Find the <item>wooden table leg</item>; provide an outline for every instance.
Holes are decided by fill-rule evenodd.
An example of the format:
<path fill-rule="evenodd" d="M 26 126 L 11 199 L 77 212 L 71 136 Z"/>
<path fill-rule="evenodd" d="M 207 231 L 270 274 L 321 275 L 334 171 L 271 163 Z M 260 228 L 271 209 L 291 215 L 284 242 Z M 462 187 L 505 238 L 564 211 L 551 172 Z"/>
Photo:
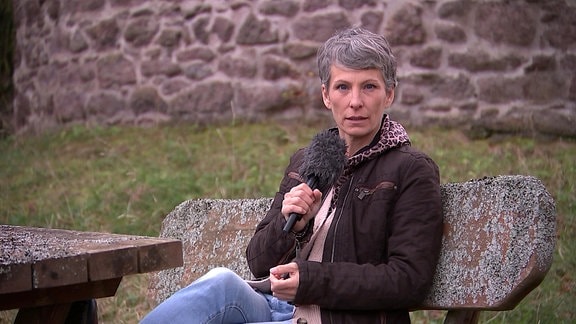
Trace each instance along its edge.
<path fill-rule="evenodd" d="M 92 300 L 80 301 L 73 303 L 66 320 L 66 323 L 93 324 L 98 324 L 97 303 L 95 299 L 90 299 Z"/>
<path fill-rule="evenodd" d="M 61 304 L 27 308 L 20 309 L 14 322 L 16 324 L 61 324 L 65 323 L 84 324 L 98 324 L 97 307 L 96 299 L 91 299 L 93 300 L 81 301 L 68 304 Z"/>
<path fill-rule="evenodd" d="M 57 324 L 64 323 L 68 315 L 69 311 L 71 307 L 71 304 L 58 304 L 56 305 L 52 305 L 20 309 L 14 322 L 16 324 L 35 324 L 52 323 Z"/>
<path fill-rule="evenodd" d="M 447 314 L 445 319 L 444 324 L 475 324 L 479 322 L 480 311 L 470 310 L 450 310 Z"/>

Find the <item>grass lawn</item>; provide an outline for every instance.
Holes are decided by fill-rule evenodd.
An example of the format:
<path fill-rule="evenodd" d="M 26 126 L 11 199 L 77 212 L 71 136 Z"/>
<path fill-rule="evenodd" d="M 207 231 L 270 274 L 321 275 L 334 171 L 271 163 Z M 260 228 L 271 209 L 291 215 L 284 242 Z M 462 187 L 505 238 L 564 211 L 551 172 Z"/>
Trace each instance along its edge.
<path fill-rule="evenodd" d="M 142 128 L 72 128 L 37 137 L 22 137 L 0 140 L 0 223 L 156 236 L 163 217 L 184 200 L 204 197 L 217 198 L 270 197 L 274 194 L 290 155 L 295 149 L 307 144 L 320 127 L 309 125 L 286 125 L 267 123 L 229 125 L 204 128 L 193 126 L 169 126 Z M 433 157 L 440 166 L 443 183 L 465 181 L 494 175 L 517 174 L 532 175 L 541 179 L 555 199 L 557 205 L 558 237 L 553 266 L 544 281 L 513 311 L 493 313 L 485 311 L 480 320 L 485 323 L 574 323 L 576 319 L 576 238 L 576 141 L 572 140 L 513 137 L 497 137 L 473 141 L 457 130 L 428 129 L 409 129 L 413 144 Z M 116 296 L 98 300 L 100 323 L 136 323 L 151 308 L 146 299 L 147 275 L 137 275 L 124 278 Z M 428 311 L 414 314 L 414 323 L 439 323 L 442 312 Z M 0 323 L 11 323 L 15 311 L 0 312 Z"/>

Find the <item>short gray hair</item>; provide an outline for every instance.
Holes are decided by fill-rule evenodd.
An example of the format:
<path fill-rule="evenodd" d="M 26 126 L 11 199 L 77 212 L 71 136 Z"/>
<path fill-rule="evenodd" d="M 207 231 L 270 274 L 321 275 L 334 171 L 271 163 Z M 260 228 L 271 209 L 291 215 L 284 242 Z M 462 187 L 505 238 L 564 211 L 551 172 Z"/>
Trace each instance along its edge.
<path fill-rule="evenodd" d="M 340 31 L 327 40 L 318 50 L 317 59 L 320 80 L 323 85 L 328 86 L 330 79 L 330 69 L 333 64 L 356 70 L 377 69 L 381 71 L 387 90 L 393 89 L 397 85 L 396 72 L 397 63 L 389 44 L 385 37 L 371 32 L 365 29 L 357 27 L 353 27 Z"/>

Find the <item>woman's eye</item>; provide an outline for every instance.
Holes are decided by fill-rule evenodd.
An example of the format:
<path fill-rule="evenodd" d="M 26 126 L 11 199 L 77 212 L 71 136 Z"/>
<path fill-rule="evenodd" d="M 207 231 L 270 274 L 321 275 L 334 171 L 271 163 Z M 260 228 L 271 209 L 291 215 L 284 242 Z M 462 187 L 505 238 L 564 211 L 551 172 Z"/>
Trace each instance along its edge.
<path fill-rule="evenodd" d="M 336 89 L 339 90 L 346 90 L 348 89 L 347 85 L 343 84 L 340 84 L 336 86 Z"/>
<path fill-rule="evenodd" d="M 366 84 L 365 87 L 365 89 L 372 90 L 372 89 L 376 89 L 377 87 L 376 85 L 372 84 Z"/>

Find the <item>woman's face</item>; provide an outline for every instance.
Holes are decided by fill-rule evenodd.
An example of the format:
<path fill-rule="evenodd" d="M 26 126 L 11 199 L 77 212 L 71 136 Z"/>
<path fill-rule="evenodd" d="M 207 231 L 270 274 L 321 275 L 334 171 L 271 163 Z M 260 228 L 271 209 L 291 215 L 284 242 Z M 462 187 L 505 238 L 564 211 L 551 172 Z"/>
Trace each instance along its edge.
<path fill-rule="evenodd" d="M 331 70 L 329 87 L 322 85 L 322 93 L 325 106 L 332 111 L 333 117 L 339 130 L 340 135 L 348 145 L 348 153 L 352 154 L 370 143 L 380 127 L 384 112 L 391 104 L 394 98 L 394 90 L 387 92 L 381 72 L 377 69 L 357 70 L 332 65 Z"/>

